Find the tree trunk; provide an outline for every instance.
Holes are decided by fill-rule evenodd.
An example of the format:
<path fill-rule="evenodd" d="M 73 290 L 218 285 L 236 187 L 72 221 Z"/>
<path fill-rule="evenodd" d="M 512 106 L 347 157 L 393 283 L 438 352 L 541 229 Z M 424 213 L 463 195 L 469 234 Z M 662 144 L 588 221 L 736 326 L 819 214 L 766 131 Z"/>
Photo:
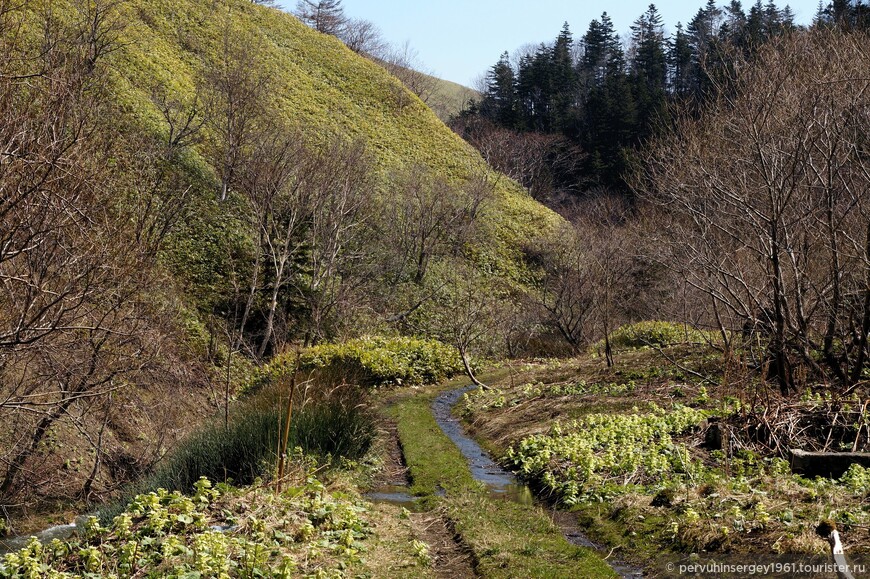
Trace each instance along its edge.
<path fill-rule="evenodd" d="M 774 335 L 771 346 L 773 357 L 774 371 L 781 393 L 786 396 L 792 391 L 792 381 L 789 362 L 787 354 L 785 334 L 785 300 L 783 288 L 783 278 L 780 260 L 779 235 L 778 225 L 775 217 L 771 222 L 770 240 L 771 244 L 771 260 L 773 288 L 774 324 Z"/>
<path fill-rule="evenodd" d="M 16 478 L 22 469 L 26 461 L 36 450 L 51 426 L 63 415 L 75 399 L 75 395 L 72 395 L 66 399 L 50 413 L 42 418 L 39 422 L 32 436 L 29 444 L 18 452 L 12 459 L 3 480 L 0 484 L 0 496 L 7 496 L 12 489 Z"/>
<path fill-rule="evenodd" d="M 477 386 L 485 390 L 489 390 L 489 387 L 477 379 L 473 372 L 468 359 L 466 349 L 464 348 L 458 348 L 460 353 L 461 359 L 467 375 L 475 386 Z"/>
<path fill-rule="evenodd" d="M 278 301 L 278 296 L 280 289 L 280 279 L 276 279 L 274 285 L 270 301 L 270 305 L 267 315 L 265 332 L 261 343 L 257 353 L 257 358 L 262 360 L 264 356 L 269 343 L 270 343 L 274 329 L 274 319 Z"/>
<path fill-rule="evenodd" d="M 870 333 L 870 266 L 866 266 L 866 284 L 863 297 L 863 308 L 860 334 L 857 341 L 857 358 L 852 368 L 852 372 L 850 378 L 852 384 L 858 383 L 861 379 L 867 357 L 868 343 L 868 333 Z M 865 260 L 870 260 L 870 222 L 866 229 L 865 254 Z"/>

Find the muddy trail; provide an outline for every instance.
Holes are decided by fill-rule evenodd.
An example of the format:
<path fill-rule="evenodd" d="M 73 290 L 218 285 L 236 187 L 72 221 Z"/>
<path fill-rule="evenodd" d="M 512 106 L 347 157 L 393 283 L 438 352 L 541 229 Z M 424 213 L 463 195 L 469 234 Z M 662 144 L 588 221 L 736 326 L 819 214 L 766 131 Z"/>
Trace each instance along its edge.
<path fill-rule="evenodd" d="M 417 497 L 411 495 L 409 491 L 410 482 L 401 447 L 395 422 L 385 417 L 382 424 L 383 456 L 384 464 L 379 476 L 374 482 L 372 490 L 364 495 L 368 500 L 403 507 L 409 511 L 408 517 L 418 538 L 429 546 L 432 562 L 431 569 L 436 577 L 447 579 L 462 579 L 476 577 L 473 560 L 470 552 L 461 542 L 448 523 L 447 519 L 438 510 L 426 511 L 421 508 Z"/>

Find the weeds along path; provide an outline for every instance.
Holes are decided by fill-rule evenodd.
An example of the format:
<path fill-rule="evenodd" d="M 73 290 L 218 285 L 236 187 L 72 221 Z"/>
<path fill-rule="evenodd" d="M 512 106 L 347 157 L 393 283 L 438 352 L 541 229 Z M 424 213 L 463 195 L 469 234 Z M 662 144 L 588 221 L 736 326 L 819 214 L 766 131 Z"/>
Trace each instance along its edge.
<path fill-rule="evenodd" d="M 471 555 L 475 574 L 484 577 L 582 577 L 590 579 L 619 576 L 593 549 L 571 544 L 542 507 L 497 497 L 484 483 L 474 479 L 465 457 L 437 423 L 432 410 L 433 400 L 450 386 L 436 388 L 401 393 L 390 406 L 389 411 L 396 422 L 398 434 L 411 482 L 410 491 L 434 512 L 441 513 L 456 540 Z"/>

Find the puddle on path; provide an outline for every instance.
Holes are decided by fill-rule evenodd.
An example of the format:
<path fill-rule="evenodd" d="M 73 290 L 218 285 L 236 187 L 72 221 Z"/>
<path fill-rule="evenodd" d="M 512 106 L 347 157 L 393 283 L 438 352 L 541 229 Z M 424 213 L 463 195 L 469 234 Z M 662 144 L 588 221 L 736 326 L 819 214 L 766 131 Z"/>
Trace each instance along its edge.
<path fill-rule="evenodd" d="M 420 511 L 421 509 L 418 501 L 419 497 L 414 496 L 409 493 L 407 486 L 391 485 L 384 485 L 364 494 L 364 498 L 370 501 L 390 504 L 403 507 L 411 511 Z"/>

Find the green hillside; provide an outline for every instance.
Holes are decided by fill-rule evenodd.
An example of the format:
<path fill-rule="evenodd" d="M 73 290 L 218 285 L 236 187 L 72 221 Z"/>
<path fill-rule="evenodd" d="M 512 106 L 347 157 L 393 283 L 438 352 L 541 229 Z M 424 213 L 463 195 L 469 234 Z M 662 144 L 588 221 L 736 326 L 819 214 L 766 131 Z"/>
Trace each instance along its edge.
<path fill-rule="evenodd" d="M 530 198 L 520 186 L 490 169 L 474 149 L 449 130 L 427 106 L 378 65 L 356 55 L 335 38 L 311 30 L 286 13 L 242 0 L 42 0 L 0 7 L 0 106 L 3 110 L 0 137 L 16 161 L 0 167 L 0 191 L 18 191 L 21 198 L 0 196 L 0 396 L 0 460 L 0 497 L 38 496 L 51 498 L 114 493 L 119 483 L 142 475 L 205 416 L 225 413 L 253 382 L 255 367 L 292 347 L 370 335 L 410 334 L 489 354 L 499 339 L 497 318 L 533 290 L 537 273 L 524 257 L 528 242 L 559 227 L 559 217 Z M 455 324 L 464 314 L 477 324 L 486 323 L 470 334 Z"/>
<path fill-rule="evenodd" d="M 464 109 L 470 99 L 480 99 L 480 93 L 475 90 L 454 82 L 434 77 L 430 77 L 434 84 L 433 93 L 427 104 L 435 111 L 439 118 L 446 122 L 453 116 L 456 115 Z"/>
<path fill-rule="evenodd" d="M 483 162 L 478 153 L 443 125 L 436 115 L 380 67 L 353 53 L 336 39 L 309 29 L 289 14 L 239 1 L 212 2 L 203 0 L 133 0 L 128 7 L 123 49 L 115 56 L 118 93 L 136 120 L 146 127 L 160 118 L 151 100 L 151 87 L 160 82 L 179 94 L 190 98 L 206 61 L 218 59 L 225 34 L 235 42 L 248 43 L 257 50 L 256 62 L 267 71 L 276 99 L 274 113 L 326 136 L 340 135 L 350 139 L 363 139 L 377 157 L 377 166 L 382 175 L 411 164 L 421 164 L 457 182 L 469 178 L 473 171 L 482 171 Z M 558 220 L 553 213 L 534 201 L 514 182 L 491 175 L 497 182 L 497 199 L 487 220 L 484 252 L 498 269 L 515 273 L 518 243 L 551 227 Z"/>

